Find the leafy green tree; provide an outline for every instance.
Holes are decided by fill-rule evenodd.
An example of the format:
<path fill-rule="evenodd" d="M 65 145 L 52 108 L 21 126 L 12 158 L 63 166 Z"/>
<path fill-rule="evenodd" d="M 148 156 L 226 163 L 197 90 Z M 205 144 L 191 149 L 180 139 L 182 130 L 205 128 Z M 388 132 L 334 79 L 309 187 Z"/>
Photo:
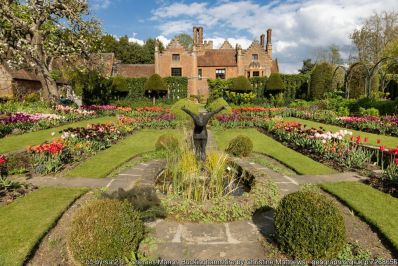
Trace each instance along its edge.
<path fill-rule="evenodd" d="M 193 39 L 192 38 L 189 34 L 183 33 L 180 34 L 175 36 L 184 47 L 188 50 L 192 50 L 193 43 Z"/>
<path fill-rule="evenodd" d="M 98 22 L 93 19 L 87 19 L 88 11 L 88 3 L 84 0 L 73 0 L 63 1 L 43 0 L 39 1 L 33 0 L 20 1 L 6 0 L 0 0 L 0 63 L 5 64 L 13 68 L 23 67 L 30 68 L 36 72 L 40 80 L 44 98 L 50 101 L 54 101 L 59 97 L 59 93 L 57 85 L 51 73 L 55 59 L 71 65 L 76 61 L 85 58 L 89 58 L 91 54 L 96 53 L 100 47 L 100 41 L 101 30 Z"/>
<path fill-rule="evenodd" d="M 320 99 L 324 97 L 325 93 L 326 93 L 332 90 L 331 87 L 331 82 L 334 69 L 332 65 L 328 63 L 324 62 L 325 63 L 318 64 L 313 71 L 311 75 L 310 89 L 311 97 L 311 98 L 316 99 Z"/>

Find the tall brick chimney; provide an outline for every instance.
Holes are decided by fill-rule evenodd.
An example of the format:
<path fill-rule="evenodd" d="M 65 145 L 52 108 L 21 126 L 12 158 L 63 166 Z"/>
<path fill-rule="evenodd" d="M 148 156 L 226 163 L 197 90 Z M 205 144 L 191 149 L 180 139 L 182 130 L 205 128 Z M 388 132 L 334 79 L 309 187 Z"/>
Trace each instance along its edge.
<path fill-rule="evenodd" d="M 199 28 L 199 39 L 198 40 L 199 44 L 203 44 L 203 27 L 199 27 L 198 30 Z"/>
<path fill-rule="evenodd" d="M 265 35 L 263 34 L 261 34 L 260 39 L 260 44 L 262 48 L 265 48 Z"/>
<path fill-rule="evenodd" d="M 203 45 L 203 27 L 193 27 L 193 44 L 194 46 Z"/>
<path fill-rule="evenodd" d="M 271 39 L 272 33 L 272 29 L 268 29 L 267 32 L 267 38 L 266 49 L 267 53 L 271 56 L 269 57 L 272 57 L 272 44 Z"/>

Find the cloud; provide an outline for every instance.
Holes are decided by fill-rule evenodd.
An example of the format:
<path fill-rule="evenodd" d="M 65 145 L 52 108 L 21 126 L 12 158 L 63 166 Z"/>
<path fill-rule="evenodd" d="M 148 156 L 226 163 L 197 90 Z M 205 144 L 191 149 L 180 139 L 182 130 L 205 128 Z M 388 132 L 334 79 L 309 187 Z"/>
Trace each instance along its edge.
<path fill-rule="evenodd" d="M 242 45 L 256 38 L 268 28 L 273 28 L 273 37 L 274 57 L 278 57 L 282 72 L 291 72 L 300 67 L 303 59 L 313 56 L 316 47 L 327 47 L 333 44 L 339 46 L 342 51 L 343 58 L 347 58 L 352 49 L 349 36 L 352 31 L 360 26 L 365 18 L 370 16 L 375 12 L 380 12 L 386 10 L 398 10 L 398 1 L 394 0 L 375 1 L 371 0 L 334 0 L 272 1 L 266 4 L 252 0 L 229 1 L 221 0 L 212 4 L 200 2 L 165 4 L 153 11 L 151 19 L 159 24 L 158 28 L 163 36 L 169 37 L 182 32 L 190 33 L 194 24 L 204 26 L 205 39 L 213 39 L 214 43 L 221 44 L 225 38 L 231 39 L 231 43 L 235 40 Z"/>
<path fill-rule="evenodd" d="M 134 43 L 138 43 L 140 45 L 144 45 L 145 41 L 144 43 L 144 40 L 138 39 L 133 37 L 129 37 L 129 42 Z"/>
<path fill-rule="evenodd" d="M 90 0 L 91 6 L 94 10 L 105 9 L 109 7 L 111 3 L 111 0 Z"/>
<path fill-rule="evenodd" d="M 162 42 L 165 47 L 170 43 L 171 39 L 169 39 L 166 37 L 162 35 L 159 35 L 157 38 L 158 40 Z"/>

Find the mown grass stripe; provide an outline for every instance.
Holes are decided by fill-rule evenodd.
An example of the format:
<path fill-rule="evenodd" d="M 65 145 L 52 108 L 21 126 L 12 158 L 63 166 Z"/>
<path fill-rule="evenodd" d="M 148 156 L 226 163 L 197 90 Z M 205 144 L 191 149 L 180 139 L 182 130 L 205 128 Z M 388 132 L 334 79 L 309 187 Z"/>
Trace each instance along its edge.
<path fill-rule="evenodd" d="M 398 147 L 398 137 L 374 134 L 356 130 L 345 128 L 337 126 L 321 123 L 303 119 L 288 117 L 290 118 L 284 118 L 284 120 L 289 121 L 295 121 L 307 126 L 308 127 L 312 127 L 316 128 L 323 127 L 325 130 L 333 132 L 340 131 L 338 130 L 345 129 L 351 131 L 352 131 L 354 136 L 361 136 L 362 141 L 363 141 L 365 137 L 369 139 L 368 140 L 367 144 L 375 146 L 385 145 L 388 148 Z M 377 144 L 377 140 L 381 140 L 381 144 Z M 347 136 L 347 140 L 351 137 Z"/>
<path fill-rule="evenodd" d="M 41 143 L 52 139 L 55 137 L 60 136 L 58 132 L 64 129 L 71 127 L 84 127 L 89 124 L 102 123 L 112 122 L 116 121 L 116 117 L 107 116 L 93 119 L 85 120 L 73 123 L 68 124 L 58 127 L 27 133 L 19 135 L 11 135 L 0 139 L 0 154 L 7 153 L 23 149 L 30 145 L 36 145 Z M 54 132 L 55 134 L 54 136 L 50 135 Z"/>
<path fill-rule="evenodd" d="M 215 139 L 221 149 L 225 149 L 227 146 L 230 140 L 239 135 L 244 135 L 248 137 L 252 140 L 254 147 L 254 151 L 265 154 L 283 163 L 300 174 L 307 175 L 329 174 L 336 173 L 336 171 L 301 154 L 287 147 L 275 140 L 261 133 L 255 129 L 251 128 L 252 129 L 231 129 L 221 130 L 217 129 L 213 130 Z"/>
<path fill-rule="evenodd" d="M 163 130 L 147 129 L 138 132 L 131 136 L 126 138 L 109 148 L 87 159 L 65 174 L 68 177 L 77 177 L 100 178 L 105 177 L 115 169 L 135 156 L 155 149 L 155 143 L 160 135 L 167 133 L 174 134 L 180 141 L 182 138 L 182 133 L 178 130 Z"/>
<path fill-rule="evenodd" d="M 29 256 L 34 248 L 72 203 L 87 190 L 74 188 L 41 188 L 36 190 L 8 205 L 2 206 L 0 208 L 0 265 L 6 265 L 10 266 L 17 265 L 22 265 Z"/>
<path fill-rule="evenodd" d="M 338 183 L 326 183 L 321 185 L 322 189 L 334 195 L 351 208 L 361 217 L 367 222 L 377 228 L 380 232 L 392 245 L 398 253 L 398 199 L 362 183 L 356 182 L 340 182 Z"/>

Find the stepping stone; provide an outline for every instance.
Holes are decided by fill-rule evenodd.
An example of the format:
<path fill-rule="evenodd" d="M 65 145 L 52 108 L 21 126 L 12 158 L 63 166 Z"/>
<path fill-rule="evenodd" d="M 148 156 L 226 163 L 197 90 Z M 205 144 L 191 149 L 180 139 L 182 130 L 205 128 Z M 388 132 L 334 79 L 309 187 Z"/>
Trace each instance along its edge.
<path fill-rule="evenodd" d="M 184 224 L 182 230 L 181 240 L 185 243 L 199 244 L 220 243 L 227 243 L 228 239 L 226 233 L 225 228 L 223 224 Z"/>

